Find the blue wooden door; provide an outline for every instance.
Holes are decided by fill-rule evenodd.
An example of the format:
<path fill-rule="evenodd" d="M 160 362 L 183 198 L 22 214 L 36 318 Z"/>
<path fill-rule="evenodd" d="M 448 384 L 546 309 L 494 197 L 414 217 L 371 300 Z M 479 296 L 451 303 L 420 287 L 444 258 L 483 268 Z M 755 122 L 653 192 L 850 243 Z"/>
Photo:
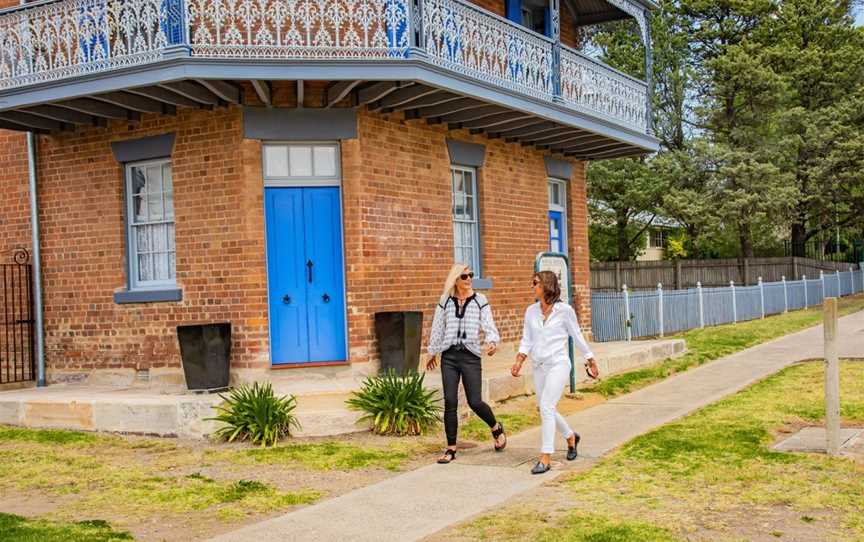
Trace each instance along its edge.
<path fill-rule="evenodd" d="M 335 187 L 316 188 L 267 188 L 265 192 L 271 349 L 271 360 L 275 364 L 346 361 L 345 334 L 345 310 L 339 189 Z"/>
<path fill-rule="evenodd" d="M 558 211 L 549 211 L 550 250 L 550 252 L 565 252 L 565 235 L 562 212 Z"/>
<path fill-rule="evenodd" d="M 346 361 L 345 332 L 345 311 L 342 243 L 339 189 L 334 187 L 304 188 L 304 209 L 306 229 L 306 254 L 311 280 L 307 280 L 308 307 L 309 362 Z"/>

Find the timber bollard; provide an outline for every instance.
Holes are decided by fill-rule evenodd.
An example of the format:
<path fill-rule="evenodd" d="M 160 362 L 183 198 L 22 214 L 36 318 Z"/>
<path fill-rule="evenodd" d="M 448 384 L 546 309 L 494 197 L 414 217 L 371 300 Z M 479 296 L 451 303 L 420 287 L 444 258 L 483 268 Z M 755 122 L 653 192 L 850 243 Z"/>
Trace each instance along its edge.
<path fill-rule="evenodd" d="M 837 309 L 837 298 L 831 297 L 825 299 L 823 308 L 824 320 L 823 326 L 824 332 L 825 385 L 826 425 L 826 450 L 828 455 L 838 455 L 840 446 L 840 400 L 839 377 L 839 365 L 837 345 L 838 314 Z"/>

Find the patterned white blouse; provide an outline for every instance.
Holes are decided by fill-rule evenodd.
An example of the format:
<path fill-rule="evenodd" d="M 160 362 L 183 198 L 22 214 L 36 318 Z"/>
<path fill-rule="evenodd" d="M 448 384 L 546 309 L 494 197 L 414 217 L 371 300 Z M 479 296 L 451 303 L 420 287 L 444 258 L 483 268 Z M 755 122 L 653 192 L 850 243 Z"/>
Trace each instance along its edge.
<path fill-rule="evenodd" d="M 445 351 L 452 346 L 461 344 L 471 352 L 478 356 L 482 355 L 480 331 L 484 334 L 483 341 L 496 344 L 501 340 L 494 322 L 492 311 L 487 299 L 483 294 L 475 293 L 460 307 L 456 297 L 442 296 L 435 311 L 428 347 L 428 353 L 434 355 Z"/>

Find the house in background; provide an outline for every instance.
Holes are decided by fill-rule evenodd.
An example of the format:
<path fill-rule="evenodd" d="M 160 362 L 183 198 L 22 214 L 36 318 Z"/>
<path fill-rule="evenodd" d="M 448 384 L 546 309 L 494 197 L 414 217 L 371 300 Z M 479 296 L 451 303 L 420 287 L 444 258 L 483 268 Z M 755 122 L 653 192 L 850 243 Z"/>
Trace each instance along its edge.
<path fill-rule="evenodd" d="M 666 251 L 668 240 L 670 237 L 680 233 L 681 229 L 680 225 L 673 219 L 665 217 L 648 215 L 644 213 L 635 219 L 643 225 L 651 220 L 645 235 L 645 246 L 643 251 L 636 257 L 636 261 L 657 261 L 666 259 Z"/>
<path fill-rule="evenodd" d="M 30 212 L 36 212 L 40 237 L 45 358 L 48 382 L 84 381 L 108 374 L 112 382 L 182 383 L 175 326 L 203 322 L 232 322 L 231 370 L 235 380 L 268 379 L 276 369 L 293 369 L 296 378 L 320 377 L 320 367 L 333 365 L 364 374 L 375 368 L 374 314 L 379 311 L 423 310 L 427 328 L 447 270 L 454 260 L 473 266 L 477 288 L 489 295 L 504 341 L 518 340 L 536 253 L 552 249 L 569 253 L 581 324 L 590 330 L 585 161 L 637 155 L 658 149 L 648 126 L 650 100 L 646 85 L 575 50 L 580 25 L 630 18 L 636 21 L 650 61 L 649 11 L 657 6 L 650 0 L 550 0 L 275 0 L 224 2 L 220 0 L 57 0 L 17 6 L 9 2 L 0 16 L 0 212 L 0 250 L 31 246 Z M 29 204 L 29 180 L 37 186 L 35 210 Z"/>

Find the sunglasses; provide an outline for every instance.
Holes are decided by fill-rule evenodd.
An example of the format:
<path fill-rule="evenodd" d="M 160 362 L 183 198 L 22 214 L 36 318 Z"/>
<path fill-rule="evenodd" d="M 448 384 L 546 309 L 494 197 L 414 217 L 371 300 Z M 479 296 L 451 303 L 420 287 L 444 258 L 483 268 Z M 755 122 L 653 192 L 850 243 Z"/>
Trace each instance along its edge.
<path fill-rule="evenodd" d="M 536 286 L 540 284 L 540 281 L 536 279 L 535 279 L 533 280 L 532 281 L 532 286 Z"/>
<path fill-rule="evenodd" d="M 459 278 L 462 280 L 468 280 L 469 278 L 472 279 L 474 278 L 474 273 L 472 272 L 468 273 L 465 273 L 461 274 Z"/>

